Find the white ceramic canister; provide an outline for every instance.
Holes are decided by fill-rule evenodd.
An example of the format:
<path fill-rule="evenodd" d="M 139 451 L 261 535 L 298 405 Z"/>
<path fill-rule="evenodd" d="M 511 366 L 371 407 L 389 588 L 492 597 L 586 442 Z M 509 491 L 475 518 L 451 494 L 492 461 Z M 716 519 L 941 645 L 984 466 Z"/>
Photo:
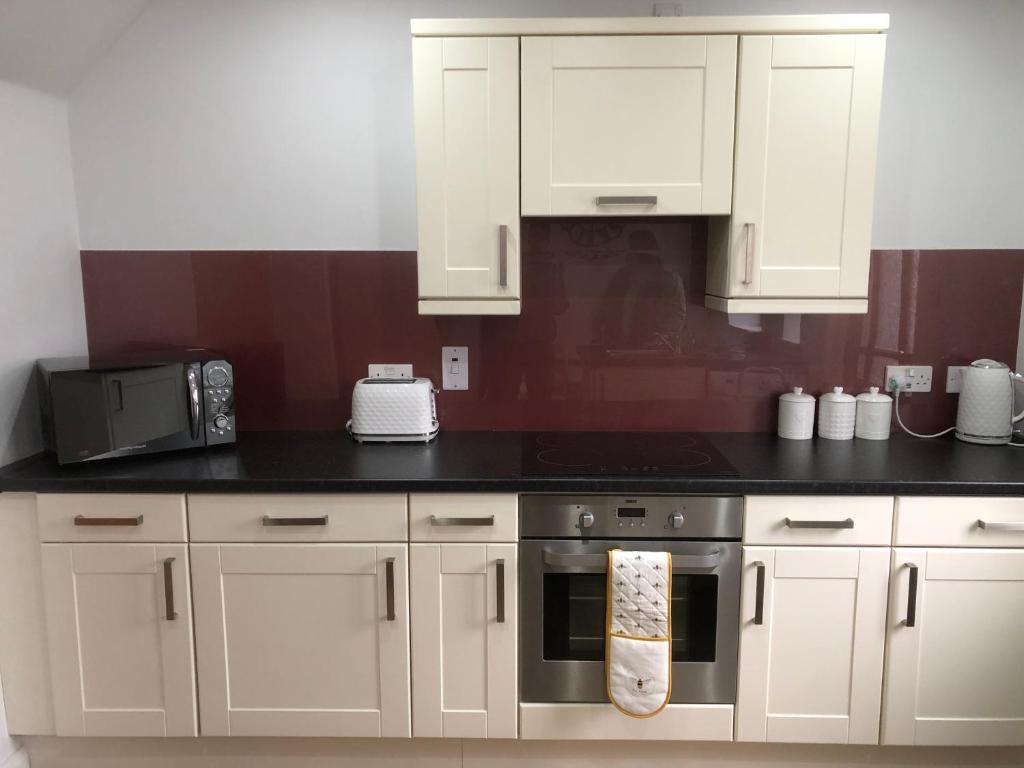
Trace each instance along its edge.
<path fill-rule="evenodd" d="M 819 399 L 818 436 L 823 438 L 837 440 L 848 440 L 854 438 L 857 403 L 855 397 L 844 393 L 842 387 L 834 387 L 832 392 L 823 394 Z"/>
<path fill-rule="evenodd" d="M 889 439 L 893 404 L 892 398 L 886 394 L 880 392 L 878 387 L 870 387 L 869 391 L 858 395 L 856 399 L 856 421 L 855 434 L 857 438 L 873 440 L 884 440 Z"/>
<path fill-rule="evenodd" d="M 811 439 L 813 435 L 815 407 L 815 398 L 808 394 L 804 394 L 802 388 L 796 386 L 792 391 L 779 396 L 778 436 L 782 438 L 801 440 Z"/>

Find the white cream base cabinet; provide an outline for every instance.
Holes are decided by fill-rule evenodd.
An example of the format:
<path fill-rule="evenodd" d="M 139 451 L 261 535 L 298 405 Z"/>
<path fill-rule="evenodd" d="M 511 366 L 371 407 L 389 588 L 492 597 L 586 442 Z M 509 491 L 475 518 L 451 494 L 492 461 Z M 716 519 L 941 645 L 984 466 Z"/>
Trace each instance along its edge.
<path fill-rule="evenodd" d="M 889 548 L 805 547 L 784 548 L 744 547 L 739 677 L 736 716 L 737 741 L 877 744 L 882 680 Z"/>
<path fill-rule="evenodd" d="M 201 732 L 208 736 L 410 736 L 410 709 L 407 544 L 195 544 L 191 546 L 196 620 L 196 647 L 200 692 Z"/>
<path fill-rule="evenodd" d="M 53 544 L 42 544 L 42 568 L 56 732 L 60 736 L 197 736 L 195 678 L 193 655 L 188 553 L 186 544 Z"/>
<path fill-rule="evenodd" d="M 444 544 L 411 544 L 410 553 L 414 737 L 517 738 L 517 548 L 515 544 L 474 544 L 448 543 Z"/>
<path fill-rule="evenodd" d="M 893 550 L 882 743 L 898 745 L 1024 745 L 1024 549 L 900 548 Z M 964 514 L 963 537 L 975 528 L 979 514 L 976 508 L 969 524 Z M 974 504 L 984 510 L 987 503 L 979 501 Z M 958 503 L 963 509 L 970 501 Z"/>

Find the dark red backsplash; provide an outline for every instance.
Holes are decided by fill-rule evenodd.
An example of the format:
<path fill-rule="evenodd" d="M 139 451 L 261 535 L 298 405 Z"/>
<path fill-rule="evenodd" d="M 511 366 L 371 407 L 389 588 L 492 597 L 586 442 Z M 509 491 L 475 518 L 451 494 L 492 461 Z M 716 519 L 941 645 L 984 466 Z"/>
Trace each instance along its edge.
<path fill-rule="evenodd" d="M 467 345 L 470 349 L 470 390 L 437 396 L 443 429 L 553 429 L 773 431 L 779 393 L 798 385 L 815 394 L 840 384 L 853 393 L 882 382 L 885 364 L 934 364 L 934 393 L 914 395 L 901 410 L 911 426 L 925 431 L 953 424 L 956 397 L 944 394 L 945 366 L 988 356 L 1013 364 L 1016 352 L 1024 261 L 1024 251 L 877 251 L 872 254 L 870 313 L 862 316 L 729 316 L 703 308 L 706 226 L 703 219 L 523 219 L 523 314 L 518 317 L 419 317 L 417 311 L 415 252 L 194 252 L 180 251 L 82 252 L 82 263 L 89 346 L 94 354 L 170 346 L 204 346 L 223 351 L 235 365 L 239 425 L 242 430 L 339 429 L 349 417 L 352 386 L 371 362 L 408 362 L 440 387 L 441 345 Z"/>

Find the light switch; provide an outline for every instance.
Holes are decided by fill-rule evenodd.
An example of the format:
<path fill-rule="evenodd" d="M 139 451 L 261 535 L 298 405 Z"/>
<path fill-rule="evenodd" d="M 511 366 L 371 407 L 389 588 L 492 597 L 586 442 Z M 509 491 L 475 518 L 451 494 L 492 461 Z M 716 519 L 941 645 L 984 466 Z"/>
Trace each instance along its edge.
<path fill-rule="evenodd" d="M 442 389 L 447 390 L 468 390 L 468 347 L 462 346 L 444 346 L 442 350 Z"/>

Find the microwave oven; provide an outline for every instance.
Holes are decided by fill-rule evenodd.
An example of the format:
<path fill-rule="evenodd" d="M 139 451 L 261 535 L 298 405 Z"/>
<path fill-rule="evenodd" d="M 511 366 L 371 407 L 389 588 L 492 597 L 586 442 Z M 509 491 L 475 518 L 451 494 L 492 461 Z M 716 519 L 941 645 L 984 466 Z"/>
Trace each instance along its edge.
<path fill-rule="evenodd" d="M 233 366 L 220 356 L 204 350 L 185 350 L 108 358 L 70 357 L 37 360 L 37 375 L 44 439 L 47 449 L 55 453 L 60 464 L 229 443 L 236 441 Z"/>

